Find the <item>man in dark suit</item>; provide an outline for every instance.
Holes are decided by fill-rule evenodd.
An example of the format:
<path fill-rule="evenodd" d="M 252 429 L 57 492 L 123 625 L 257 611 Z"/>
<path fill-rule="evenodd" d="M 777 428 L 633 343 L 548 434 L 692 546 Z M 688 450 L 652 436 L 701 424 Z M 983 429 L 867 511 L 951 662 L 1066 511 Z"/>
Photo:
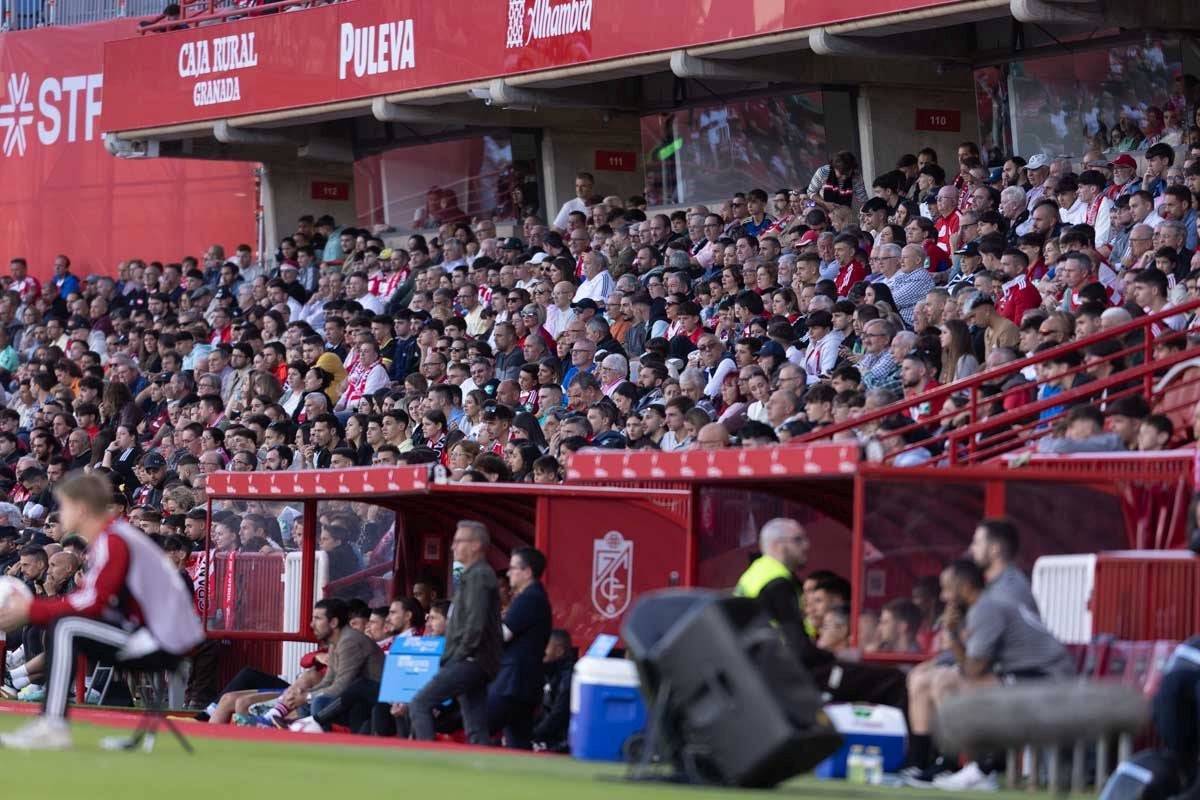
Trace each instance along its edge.
<path fill-rule="evenodd" d="M 505 644 L 498 676 L 490 687 L 488 700 L 489 730 L 494 734 L 502 730 L 506 747 L 531 750 L 534 713 L 541 698 L 543 687 L 543 672 L 542 663 L 552 626 L 551 608 L 541 580 L 546 564 L 545 556 L 535 548 L 521 547 L 512 552 L 507 573 L 514 596 L 503 619 L 502 631 Z"/>
<path fill-rule="evenodd" d="M 439 672 L 413 697 L 410 708 L 414 739 L 432 742 L 435 734 L 433 710 L 448 698 L 458 698 L 468 743 L 483 746 L 488 745 L 487 714 L 487 684 L 498 674 L 503 646 L 499 608 L 498 580 L 487 559 L 490 538 L 485 524 L 473 520 L 459 521 L 452 543 L 453 559 L 465 566 L 460 583 L 455 592 Z"/>

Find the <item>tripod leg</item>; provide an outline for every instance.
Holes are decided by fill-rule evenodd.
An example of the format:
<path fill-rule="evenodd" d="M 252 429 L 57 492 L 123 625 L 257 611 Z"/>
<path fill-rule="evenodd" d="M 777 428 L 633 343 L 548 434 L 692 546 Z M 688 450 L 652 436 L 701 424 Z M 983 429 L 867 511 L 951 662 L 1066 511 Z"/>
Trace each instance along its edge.
<path fill-rule="evenodd" d="M 653 707 L 649 713 L 640 756 L 635 762 L 631 763 L 628 776 L 630 780 L 648 780 L 652 762 L 658 752 L 666 717 L 671 690 L 670 681 L 664 681 L 659 687 Z"/>
<path fill-rule="evenodd" d="M 194 754 L 194 750 L 190 743 L 176 724 L 170 718 L 162 717 L 162 724 L 172 733 L 179 743 L 182 748 L 189 754 Z"/>

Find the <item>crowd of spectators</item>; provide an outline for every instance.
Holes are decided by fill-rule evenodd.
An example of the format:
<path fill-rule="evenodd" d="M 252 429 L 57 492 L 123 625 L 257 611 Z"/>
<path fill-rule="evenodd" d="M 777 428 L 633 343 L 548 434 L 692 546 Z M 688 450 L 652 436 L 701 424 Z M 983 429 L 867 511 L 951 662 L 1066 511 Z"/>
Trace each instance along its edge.
<path fill-rule="evenodd" d="M 549 224 L 529 216 L 516 236 L 500 237 L 492 220 L 461 222 L 388 248 L 375 234 L 304 216 L 271 257 L 257 261 L 246 244 L 228 255 L 221 244 L 174 264 L 124 262 L 116 277 L 72 275 L 68 256 L 59 256 L 45 286 L 14 258 L 0 299 L 0 369 L 5 370 L 5 408 L 0 411 L 0 457 L 10 499 L 36 520 L 53 510 L 36 499 L 67 469 L 85 465 L 110 471 L 131 505 L 164 511 L 165 533 L 182 533 L 182 521 L 207 473 L 440 462 L 454 480 L 559 481 L 566 456 L 583 447 L 680 449 L 747 446 L 783 442 L 1014 360 L 1195 297 L 1200 146 L 1181 158 L 1165 143 L 1149 148 L 1142 171 L 1130 156 L 1076 165 L 1035 155 L 989 173 L 967 141 L 946 170 L 930 148 L 898 159 L 896 169 L 873 178 L 869 197 L 854 156 L 842 152 L 803 189 L 735 193 L 719 205 L 648 216 L 636 198 L 599 197 L 590 174 L 579 173 L 575 196 Z M 1062 391 L 1055 364 L 1027 377 L 1039 397 Z M 1190 315 L 1179 314 L 1161 332 L 1190 330 Z M 915 403 L 912 419 L 938 411 Z M 1185 347 L 1182 335 L 1162 346 Z"/>
<path fill-rule="evenodd" d="M 989 171 L 972 142 L 963 142 L 945 167 L 928 147 L 867 182 L 852 153 L 839 153 L 803 187 L 738 192 L 714 205 L 648 214 L 643 199 L 598 195 L 592 175 L 579 172 L 573 198 L 550 220 L 527 216 L 513 235 L 502 236 L 491 219 L 446 223 L 435 235 L 400 239 L 307 216 L 267 254 L 215 244 L 174 264 L 128 260 L 114 276 L 72 274 L 70 257 L 60 254 L 44 284 L 19 257 L 0 281 L 0 490 L 10 505 L 0 507 L 0 567 L 46 593 L 65 591 L 84 554 L 57 525 L 52 488 L 68 470 L 88 467 L 112 478 L 115 508 L 177 555 L 212 626 L 227 609 L 203 602 L 205 537 L 204 482 L 214 470 L 263 471 L 436 463 L 454 481 L 560 482 L 570 454 L 585 448 L 684 450 L 774 445 L 838 424 L 838 439 L 876 437 L 894 451 L 910 440 L 897 433 L 939 410 L 920 397 L 926 391 L 1197 298 L 1200 148 L 1155 144 L 1138 160 L 1015 158 Z M 391 600 L 367 580 L 337 582 L 390 559 L 395 527 L 390 512 L 328 505 L 317 530 L 339 600 L 380 607 Z M 1174 440 L 1173 424 L 1134 395 L 1099 408 L 1071 407 L 1038 446 L 1045 450 L 1162 449 Z M 243 503 L 213 513 L 211 553 L 275 553 L 296 549 L 301 528 L 295 511 L 266 503 Z M 1073 352 L 1029 371 L 1025 399 L 1044 399 L 1120 369 L 1119 342 L 1098 339 L 1083 356 Z M 878 641 L 914 646 L 914 608 L 898 603 L 879 615 Z M 1195 321 L 1183 312 L 1158 325 L 1155 356 L 1188 346 Z M 906 412 L 858 427 L 842 425 L 876 409 L 912 399 Z M 833 612 L 816 633 L 834 649 L 849 622 Z M 189 699 L 204 705 L 217 694 L 210 664 Z M 14 662 L 26 686 L 35 686 L 35 645 Z M 918 446 L 895 463 L 920 464 L 939 454 Z"/>

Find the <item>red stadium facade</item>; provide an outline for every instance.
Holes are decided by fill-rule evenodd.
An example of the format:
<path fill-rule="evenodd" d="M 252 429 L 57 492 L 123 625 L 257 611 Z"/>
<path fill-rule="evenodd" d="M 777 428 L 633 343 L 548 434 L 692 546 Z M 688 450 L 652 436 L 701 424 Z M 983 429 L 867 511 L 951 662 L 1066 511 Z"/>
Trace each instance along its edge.
<path fill-rule="evenodd" d="M 177 260 L 183 253 L 199 253 L 212 242 L 255 241 L 255 194 L 254 164 L 166 159 L 117 160 L 103 146 L 104 110 L 113 89 L 107 88 L 101 53 L 105 40 L 131 35 L 136 27 L 131 19 L 92 25 L 8 32 L 0 36 L 0 196 L 0 245 L 6 258 L 27 257 L 32 273 L 45 278 L 57 253 L 69 254 L 79 275 L 94 273 L 114 274 L 119 261 L 131 258 Z"/>

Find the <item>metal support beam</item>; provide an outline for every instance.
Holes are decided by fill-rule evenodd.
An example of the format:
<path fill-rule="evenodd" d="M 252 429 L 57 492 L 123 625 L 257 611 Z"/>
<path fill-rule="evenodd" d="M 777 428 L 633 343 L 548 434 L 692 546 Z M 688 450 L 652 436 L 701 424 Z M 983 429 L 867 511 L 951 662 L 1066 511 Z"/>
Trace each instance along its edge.
<path fill-rule="evenodd" d="M 602 90 L 598 92 L 587 87 L 573 87 L 567 92 L 510 86 L 503 78 L 490 81 L 486 94 L 479 92 L 474 93 L 488 105 L 513 110 L 531 110 L 545 108 L 577 108 L 627 110 L 636 110 L 636 107 L 621 101 L 611 92 Z"/>
<path fill-rule="evenodd" d="M 229 120 L 218 120 L 213 127 L 213 136 L 219 142 L 226 144 L 279 146 L 295 146 L 302 143 L 302 140 L 279 133 L 238 128 L 231 125 Z"/>
<path fill-rule="evenodd" d="M 856 36 L 847 36 L 830 33 L 827 28 L 817 28 L 810 32 L 808 40 L 811 49 L 816 55 L 843 57 L 861 59 L 881 59 L 923 61 L 943 61 L 952 62 L 962 60 L 962 54 L 941 53 L 927 49 L 918 50 L 888 42 L 888 40 Z"/>
<path fill-rule="evenodd" d="M 684 79 L 728 80 L 756 83 L 783 83 L 793 81 L 797 77 L 777 70 L 759 68 L 734 61 L 724 61 L 694 56 L 683 50 L 677 50 L 671 54 L 670 64 L 671 70 L 676 77 Z"/>
<path fill-rule="evenodd" d="M 354 164 L 354 153 L 352 148 L 348 143 L 331 139 L 313 139 L 298 148 L 297 155 L 299 159 L 315 160 L 345 164 Z"/>
<path fill-rule="evenodd" d="M 483 123 L 480 115 L 467 115 L 441 110 L 436 107 L 419 107 L 400 105 L 390 102 L 384 97 L 377 97 L 372 102 L 371 109 L 373 117 L 382 122 L 392 122 L 408 124 L 463 125 L 478 125 Z"/>
<path fill-rule="evenodd" d="M 1031 23 L 1077 25 L 1098 27 L 1106 24 L 1105 15 L 1093 6 L 1077 2 L 1048 2 L 1044 0 L 1010 0 L 1010 9 L 1013 16 L 1018 21 Z"/>

